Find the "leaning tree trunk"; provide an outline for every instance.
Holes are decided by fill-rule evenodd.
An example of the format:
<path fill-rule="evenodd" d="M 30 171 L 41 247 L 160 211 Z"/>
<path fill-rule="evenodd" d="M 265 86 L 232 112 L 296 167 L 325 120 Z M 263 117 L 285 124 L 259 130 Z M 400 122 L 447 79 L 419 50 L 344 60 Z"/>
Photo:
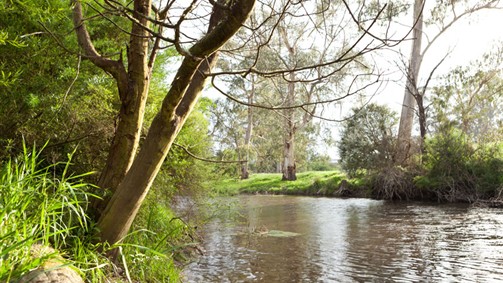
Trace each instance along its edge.
<path fill-rule="evenodd" d="M 122 240 L 127 233 L 173 142 L 195 104 L 204 84 L 204 73 L 196 72 L 206 58 L 215 52 L 236 33 L 247 18 L 253 7 L 255 1 L 249 0 L 239 0 L 233 2 L 232 6 L 224 11 L 225 17 L 218 13 L 213 12 L 208 34 L 189 49 L 178 71 L 164 100 L 160 111 L 154 119 L 143 144 L 131 167 L 113 195 L 98 223 L 101 241 L 113 244 Z M 220 5 L 214 5 L 214 9 L 220 11 Z M 210 27 L 214 23 L 214 28 Z"/>
<path fill-rule="evenodd" d="M 406 162 L 409 156 L 409 152 L 411 145 L 411 140 L 413 121 L 414 117 L 415 103 L 414 92 L 417 92 L 418 76 L 422 60 L 421 49 L 422 37 L 423 15 L 423 0 L 415 0 L 413 17 L 414 15 L 414 22 L 412 46 L 411 54 L 408 68 L 406 74 L 407 81 L 404 93 L 404 97 L 401 114 L 398 134 L 397 151 L 395 162 L 402 164 Z"/>

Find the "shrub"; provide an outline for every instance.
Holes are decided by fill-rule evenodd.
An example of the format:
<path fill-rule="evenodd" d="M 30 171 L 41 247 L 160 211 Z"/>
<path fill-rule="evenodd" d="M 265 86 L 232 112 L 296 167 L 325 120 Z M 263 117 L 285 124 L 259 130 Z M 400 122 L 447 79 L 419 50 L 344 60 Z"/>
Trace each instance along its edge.
<path fill-rule="evenodd" d="M 358 172 L 376 171 L 393 165 L 393 157 L 395 145 L 395 136 L 393 129 L 397 122 L 396 114 L 386 107 L 374 104 L 371 104 L 362 109 L 353 109 L 353 113 L 344 123 L 344 127 L 341 136 L 341 140 L 338 145 L 340 157 L 340 163 L 342 167 L 351 177 L 359 175 Z"/>
<path fill-rule="evenodd" d="M 486 198 L 494 196 L 497 190 L 503 183 L 503 155 L 500 146 L 495 144 L 478 145 L 471 143 L 464 133 L 458 130 L 450 128 L 427 140 L 426 143 L 427 154 L 424 158 L 424 166 L 426 170 L 426 175 L 415 178 L 415 183 L 418 187 L 427 188 L 434 190 L 440 200 L 455 201 L 465 201 L 472 202 L 480 198 Z"/>

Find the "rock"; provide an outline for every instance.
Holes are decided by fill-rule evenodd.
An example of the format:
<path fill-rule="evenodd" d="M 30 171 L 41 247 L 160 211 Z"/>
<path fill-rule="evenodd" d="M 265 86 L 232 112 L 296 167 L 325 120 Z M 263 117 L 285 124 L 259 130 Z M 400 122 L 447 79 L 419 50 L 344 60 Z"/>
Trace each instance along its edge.
<path fill-rule="evenodd" d="M 36 269 L 31 271 L 24 275 L 16 282 L 21 283 L 84 283 L 84 282 L 80 275 L 67 264 L 61 256 L 57 255 L 57 252 L 53 248 L 37 244 L 32 246 L 30 252 L 34 258 L 40 258 L 50 256 L 52 257 L 44 262 L 41 266 Z"/>

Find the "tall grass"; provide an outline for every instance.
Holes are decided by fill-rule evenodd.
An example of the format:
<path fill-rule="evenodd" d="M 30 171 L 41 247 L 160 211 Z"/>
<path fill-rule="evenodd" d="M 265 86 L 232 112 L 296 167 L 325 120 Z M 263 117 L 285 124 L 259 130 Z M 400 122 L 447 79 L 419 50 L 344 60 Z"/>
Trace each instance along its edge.
<path fill-rule="evenodd" d="M 43 166 L 39 160 L 40 151 L 37 152 L 35 148 L 31 151 L 24 147 L 24 154 L 19 158 L 7 161 L 1 164 L 0 179 L 0 282 L 9 282 L 38 267 L 51 258 L 62 258 L 55 251 L 38 257 L 33 255 L 33 246 L 49 246 L 57 250 L 69 253 L 62 265 L 80 265 L 89 273 L 97 276 L 102 272 L 99 267 L 106 260 L 97 253 L 97 247 L 86 240 L 92 233 L 93 226 L 86 214 L 86 206 L 93 195 L 88 192 L 89 185 L 81 182 L 82 178 L 89 174 L 70 176 L 69 170 L 71 155 L 67 163 Z M 93 281 L 100 281 L 96 276 Z"/>
<path fill-rule="evenodd" d="M 199 238 L 196 234 L 193 226 L 176 216 L 171 209 L 169 200 L 164 196 L 159 195 L 159 188 L 154 188 L 154 191 L 147 198 L 138 215 L 133 224 L 133 232 L 128 235 L 122 245 L 126 261 L 129 263 L 129 269 L 133 279 L 139 282 L 178 282 L 181 280 L 180 275 L 180 266 L 187 263 L 192 260 L 198 251 Z"/>
<path fill-rule="evenodd" d="M 135 221 L 133 232 L 128 235 L 123 243 L 111 246 L 101 244 L 95 236 L 98 235 L 95 224 L 86 213 L 90 199 L 96 197 L 91 193 L 92 185 L 81 182 L 88 174 L 72 175 L 69 169 L 71 158 L 66 163 L 43 166 L 40 157 L 40 151 L 25 148 L 22 157 L 0 163 L 0 282 L 12 282 L 31 271 L 44 265 L 45 262 L 58 262 L 61 266 L 71 266 L 88 282 L 178 282 L 180 270 L 175 266 L 175 256 L 182 257 L 196 245 L 190 226 L 174 215 L 167 202 L 159 202 L 156 196 L 149 197 L 149 201 L 140 211 L 140 215 Z M 120 250 L 118 261 L 114 263 L 105 256 L 106 252 L 116 248 Z M 37 253 L 38 247 L 42 247 L 43 253 Z"/>

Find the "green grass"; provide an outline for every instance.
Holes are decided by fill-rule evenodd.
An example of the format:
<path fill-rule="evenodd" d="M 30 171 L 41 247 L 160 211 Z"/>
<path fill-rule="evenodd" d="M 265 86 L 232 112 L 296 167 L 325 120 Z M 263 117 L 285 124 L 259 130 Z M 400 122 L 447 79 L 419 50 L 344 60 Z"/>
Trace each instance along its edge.
<path fill-rule="evenodd" d="M 282 175 L 278 173 L 276 174 L 252 174 L 249 179 L 243 180 L 234 178 L 218 181 L 212 184 L 213 191 L 218 194 L 229 195 L 233 195 L 243 193 L 260 193 L 283 194 L 314 195 L 331 195 L 339 186 L 341 181 L 346 178 L 345 174 L 339 171 L 311 171 L 297 174 L 297 180 L 293 181 L 282 181 Z"/>
<path fill-rule="evenodd" d="M 0 181 L 0 282 L 10 282 L 33 269 L 42 265 L 48 260 L 59 258 L 62 254 L 66 254 L 61 264 L 74 266 L 79 270 L 86 270 L 80 274 L 94 277 L 90 281 L 99 282 L 103 275 L 100 266 L 106 263 L 106 259 L 97 252 L 98 246 L 92 244 L 88 236 L 93 230 L 93 226 L 85 212 L 88 201 L 93 196 L 88 190 L 90 186 L 79 181 L 86 175 L 70 176 L 68 169 L 71 162 L 43 167 L 38 160 L 39 153 L 34 149 L 30 152 L 25 147 L 23 156 L 15 160 L 8 161 L 1 165 Z M 40 257 L 33 256 L 35 246 L 51 247 L 60 251 L 45 254 Z M 58 178 L 53 175 L 59 171 Z"/>
<path fill-rule="evenodd" d="M 80 274 L 86 282 L 104 282 L 114 276 L 114 282 L 126 282 L 126 276 L 135 282 L 178 282 L 180 270 L 175 266 L 174 256 L 178 254 L 183 256 L 184 248 L 193 244 L 193 239 L 186 239 L 191 232 L 191 227 L 175 216 L 166 203 L 160 203 L 154 194 L 150 201 L 140 210 L 140 214 L 135 221 L 133 230 L 122 244 L 111 247 L 100 244 L 96 237 L 97 231 L 94 223 L 86 214 L 89 200 L 95 196 L 90 193 L 92 186 L 81 181 L 86 174 L 72 176 L 69 172 L 70 161 L 64 164 L 57 164 L 43 167 L 39 158 L 39 153 L 34 148 L 31 152 L 25 148 L 24 154 L 19 158 L 0 164 L 0 282 L 14 282 L 23 275 L 51 260 L 58 260 L 62 266 L 70 266 Z M 117 248 L 121 251 L 116 264 L 103 255 L 111 248 Z M 51 247 L 49 253 L 34 255 L 34 247 Z M 125 273 L 120 276 L 114 275 L 117 263 Z"/>

